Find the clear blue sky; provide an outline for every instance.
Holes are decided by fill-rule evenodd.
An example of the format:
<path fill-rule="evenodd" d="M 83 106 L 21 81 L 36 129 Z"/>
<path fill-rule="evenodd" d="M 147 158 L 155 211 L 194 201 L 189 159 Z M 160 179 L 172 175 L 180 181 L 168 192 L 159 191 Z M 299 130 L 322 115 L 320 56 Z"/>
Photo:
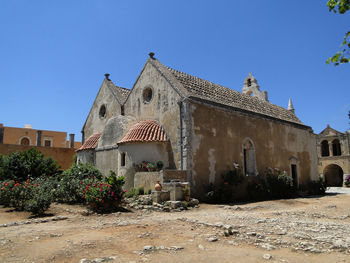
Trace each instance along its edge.
<path fill-rule="evenodd" d="M 77 140 L 81 139 L 80 131 L 106 73 L 111 73 L 110 77 L 115 84 L 127 88 L 131 88 L 148 57 L 150 50 L 164 64 L 176 69 L 240 91 L 245 77 L 252 71 L 262 90 L 268 90 L 270 102 L 287 108 L 291 96 L 298 117 L 318 134 L 328 124 L 342 132 L 350 128 L 347 114 L 350 109 L 350 65 L 334 66 L 325 64 L 326 59 L 337 51 L 345 33 L 350 29 L 350 12 L 344 15 L 329 13 L 325 1 L 307 1 L 303 0 L 287 1 L 274 0 L 195 1 L 191 0 L 163 1 L 99 1 L 95 0 L 53 1 L 1 0 L 0 5 L 0 122 L 6 126 L 21 127 L 25 124 L 31 124 L 35 129 L 55 130 L 75 133 Z"/>

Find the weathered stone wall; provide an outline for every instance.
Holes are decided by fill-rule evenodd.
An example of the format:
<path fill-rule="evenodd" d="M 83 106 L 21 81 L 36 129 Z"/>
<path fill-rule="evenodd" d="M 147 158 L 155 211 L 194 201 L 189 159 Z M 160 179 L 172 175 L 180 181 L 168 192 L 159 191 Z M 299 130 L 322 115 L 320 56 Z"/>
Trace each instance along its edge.
<path fill-rule="evenodd" d="M 119 175 L 118 172 L 118 157 L 119 153 L 117 149 L 115 147 L 115 149 L 100 151 L 95 151 L 95 164 L 97 168 L 101 171 L 103 175 L 108 176 L 109 176 L 111 170 L 115 172 Z"/>
<path fill-rule="evenodd" d="M 147 190 L 151 190 L 155 191 L 154 186 L 159 180 L 162 184 L 163 182 L 163 180 L 161 174 L 158 172 L 137 172 L 135 173 L 134 184 L 134 188 L 144 187 L 145 192 L 149 191 Z"/>
<path fill-rule="evenodd" d="M 144 120 L 156 120 L 164 129 L 170 139 L 169 152 L 173 153 L 173 156 L 169 156 L 170 162 L 169 167 L 179 169 L 180 165 L 181 149 L 180 144 L 181 140 L 180 135 L 180 112 L 178 103 L 181 98 L 176 91 L 172 88 L 168 82 L 157 70 L 151 63 L 147 63 L 136 82 L 125 104 L 125 114 L 136 119 L 137 122 Z M 152 92 L 152 99 L 148 102 L 144 100 L 144 92 L 146 88 L 151 88 Z"/>
<path fill-rule="evenodd" d="M 8 155 L 14 152 L 19 152 L 26 151 L 32 148 L 34 148 L 38 150 L 43 153 L 45 157 L 51 157 L 55 160 L 56 160 L 58 165 L 64 170 L 68 169 L 73 163 L 74 159 L 75 151 L 75 149 L 68 148 L 48 147 L 26 146 L 20 145 L 4 144 L 0 144 L 0 154 L 4 155 Z"/>
<path fill-rule="evenodd" d="M 83 163 L 90 163 L 94 165 L 95 165 L 95 153 L 93 149 L 89 150 L 79 151 L 77 153 L 77 161 Z"/>
<path fill-rule="evenodd" d="M 350 174 L 350 133 L 340 133 L 336 131 L 329 127 L 327 127 L 321 134 L 317 135 L 317 153 L 319 158 L 318 163 L 318 170 L 319 174 L 323 174 L 326 167 L 333 164 L 339 166 L 342 170 L 344 174 Z M 341 156 L 334 156 L 332 145 L 332 143 L 335 139 L 339 140 L 341 148 Z M 321 144 L 323 141 L 327 141 L 329 146 L 329 156 L 322 156 L 321 151 Z"/>
<path fill-rule="evenodd" d="M 83 141 L 87 139 L 91 135 L 95 133 L 102 132 L 108 120 L 113 117 L 120 115 L 121 111 L 121 106 L 116 99 L 110 89 L 114 88 L 113 82 L 104 79 L 99 91 L 87 117 L 85 124 L 83 128 L 84 136 Z M 99 115 L 100 109 L 102 105 L 106 105 L 106 116 L 102 118 Z"/>
<path fill-rule="evenodd" d="M 189 149 L 188 156 L 189 180 L 192 184 L 195 196 L 203 197 L 206 186 L 211 182 L 217 184 L 221 179 L 221 173 L 228 170 L 232 169 L 235 162 L 243 168 L 243 143 L 248 139 L 254 144 L 257 172 L 262 173 L 268 167 L 277 168 L 291 175 L 291 163 L 295 162 L 297 164 L 298 184 L 306 183 L 310 178 L 317 179 L 317 158 L 315 144 L 315 138 L 310 129 L 304 129 L 295 127 L 294 125 L 283 123 L 279 121 L 251 115 L 196 102 L 190 102 L 188 110 L 191 117 L 188 121 L 192 127 L 189 134 Z"/>
<path fill-rule="evenodd" d="M 187 179 L 187 171 L 179 170 L 163 170 L 159 172 L 163 175 L 162 176 L 164 181 L 174 180 L 174 179 L 178 180 L 182 182 L 185 182 Z"/>

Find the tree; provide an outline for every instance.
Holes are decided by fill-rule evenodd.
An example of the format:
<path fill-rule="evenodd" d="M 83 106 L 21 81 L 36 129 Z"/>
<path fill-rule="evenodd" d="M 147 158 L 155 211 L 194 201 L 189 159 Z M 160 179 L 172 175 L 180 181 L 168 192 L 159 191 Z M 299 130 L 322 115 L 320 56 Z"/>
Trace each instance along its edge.
<path fill-rule="evenodd" d="M 327 64 L 332 63 L 336 66 L 340 64 L 349 63 L 350 61 L 350 31 L 348 31 L 345 35 L 341 46 L 342 50 L 337 52 L 336 54 L 331 57 L 330 56 L 326 62 Z M 327 3 L 330 12 L 332 11 L 335 13 L 343 14 L 347 12 L 350 8 L 350 0 L 329 0 Z"/>

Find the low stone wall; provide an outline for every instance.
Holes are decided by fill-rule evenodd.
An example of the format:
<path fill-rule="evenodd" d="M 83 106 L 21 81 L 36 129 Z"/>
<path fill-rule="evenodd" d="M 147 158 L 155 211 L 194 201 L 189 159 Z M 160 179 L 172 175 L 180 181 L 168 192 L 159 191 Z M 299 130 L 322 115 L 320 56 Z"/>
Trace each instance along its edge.
<path fill-rule="evenodd" d="M 149 190 L 155 190 L 154 187 L 157 181 L 163 182 L 162 174 L 159 172 L 136 172 L 134 178 L 134 188 L 144 187 L 145 192 L 147 192 Z"/>
<path fill-rule="evenodd" d="M 76 154 L 75 149 L 67 148 L 50 147 L 28 146 L 20 145 L 4 144 L 0 144 L 0 154 L 5 155 L 9 155 L 14 152 L 20 152 L 29 150 L 32 148 L 34 148 L 42 153 L 46 157 L 51 157 L 55 160 L 56 160 L 58 165 L 64 170 L 68 169 L 73 163 L 73 159 L 75 152 Z"/>

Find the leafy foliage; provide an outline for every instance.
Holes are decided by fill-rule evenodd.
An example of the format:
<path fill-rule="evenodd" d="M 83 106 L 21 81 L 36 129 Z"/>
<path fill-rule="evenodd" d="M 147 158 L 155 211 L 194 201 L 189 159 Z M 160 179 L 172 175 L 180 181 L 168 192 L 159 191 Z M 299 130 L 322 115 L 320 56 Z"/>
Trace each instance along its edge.
<path fill-rule="evenodd" d="M 60 173 L 59 169 L 55 161 L 51 158 L 44 158 L 44 154 L 33 148 L 29 150 L 22 152 L 16 152 L 11 154 L 7 157 L 5 156 L 1 156 L 0 161 L 0 181 L 9 180 L 14 180 L 20 182 L 27 181 L 25 180 L 29 179 L 37 178 L 44 175 L 50 176 L 51 175 L 56 175 Z"/>
<path fill-rule="evenodd" d="M 24 210 L 36 214 L 40 215 L 44 213 L 49 207 L 52 201 L 52 188 L 50 183 L 48 181 L 51 179 L 42 177 L 45 179 L 43 179 L 32 181 L 28 179 L 24 182 L 20 183 L 12 180 L 10 181 L 6 181 L 1 183 L 0 194 L 0 204 L 13 207 L 19 210 Z"/>
<path fill-rule="evenodd" d="M 96 167 L 91 164 L 77 163 L 79 164 L 73 164 L 71 168 L 65 171 L 59 176 L 57 176 L 56 181 L 52 182 L 55 189 L 54 197 L 56 201 L 64 203 L 84 203 L 85 201 L 82 194 L 84 190 L 88 184 L 93 184 L 97 182 L 102 180 L 102 174 Z"/>
<path fill-rule="evenodd" d="M 330 56 L 326 62 L 327 64 L 332 63 L 336 65 L 342 64 L 350 62 L 350 31 L 348 31 L 345 35 L 342 43 L 340 47 L 342 47 L 342 50 L 337 52 L 336 54 L 331 57 Z M 333 11 L 334 13 L 345 14 L 350 8 L 350 0 L 328 0 L 327 4 L 329 11 Z"/>
<path fill-rule="evenodd" d="M 124 176 L 116 177 L 115 173 L 111 172 L 111 175 L 107 178 L 103 182 L 89 183 L 83 191 L 83 197 L 89 204 L 95 204 L 91 208 L 95 210 L 114 209 L 118 207 L 123 198 L 125 192 L 122 188 L 125 182 Z"/>

